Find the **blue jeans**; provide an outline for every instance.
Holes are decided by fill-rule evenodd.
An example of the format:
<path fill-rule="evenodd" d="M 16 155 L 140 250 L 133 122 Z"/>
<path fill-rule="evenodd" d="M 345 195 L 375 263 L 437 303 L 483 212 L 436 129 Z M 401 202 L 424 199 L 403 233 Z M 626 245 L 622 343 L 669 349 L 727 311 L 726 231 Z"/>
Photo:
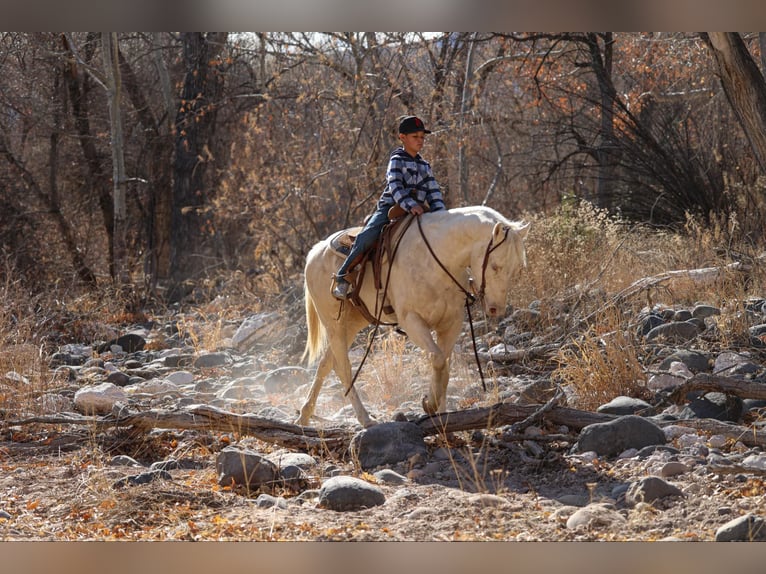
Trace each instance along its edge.
<path fill-rule="evenodd" d="M 391 205 L 379 206 L 367 222 L 363 229 L 355 239 L 350 252 L 346 259 L 339 269 L 336 275 L 339 279 L 343 279 L 352 263 L 360 255 L 364 253 L 373 246 L 376 240 L 380 237 L 383 227 L 389 222 L 388 213 Z"/>

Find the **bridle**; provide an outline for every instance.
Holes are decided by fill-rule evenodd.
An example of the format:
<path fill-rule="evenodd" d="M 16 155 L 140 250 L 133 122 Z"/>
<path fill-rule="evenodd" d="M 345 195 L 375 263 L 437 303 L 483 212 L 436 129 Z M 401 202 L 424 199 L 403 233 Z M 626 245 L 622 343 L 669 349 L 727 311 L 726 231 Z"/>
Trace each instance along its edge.
<path fill-rule="evenodd" d="M 481 281 L 478 293 L 473 287 L 473 277 L 469 277 L 469 285 L 472 291 L 468 291 L 454 276 L 439 259 L 435 253 L 424 233 L 420 219 L 421 218 L 417 218 L 418 227 L 422 238 L 431 255 L 437 263 L 453 282 L 463 293 L 466 297 L 466 305 L 469 306 L 478 300 L 483 301 L 485 295 L 486 285 L 486 271 L 491 253 L 506 241 L 510 230 L 510 226 L 503 226 L 503 238 L 494 245 L 494 234 L 490 239 L 485 250 L 482 262 L 481 271 Z"/>

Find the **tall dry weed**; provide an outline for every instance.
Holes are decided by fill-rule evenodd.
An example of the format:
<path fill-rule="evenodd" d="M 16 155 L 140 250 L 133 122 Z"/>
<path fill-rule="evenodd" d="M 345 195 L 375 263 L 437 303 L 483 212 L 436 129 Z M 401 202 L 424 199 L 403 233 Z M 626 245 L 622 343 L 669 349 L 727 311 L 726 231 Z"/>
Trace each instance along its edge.
<path fill-rule="evenodd" d="M 586 410 L 592 410 L 618 396 L 646 397 L 646 376 L 639 352 L 640 348 L 633 339 L 632 333 L 624 329 L 618 319 L 618 314 L 613 312 L 578 338 L 561 349 L 557 360 L 560 365 L 553 374 L 553 378 L 558 380 L 574 392 L 576 407 Z"/>

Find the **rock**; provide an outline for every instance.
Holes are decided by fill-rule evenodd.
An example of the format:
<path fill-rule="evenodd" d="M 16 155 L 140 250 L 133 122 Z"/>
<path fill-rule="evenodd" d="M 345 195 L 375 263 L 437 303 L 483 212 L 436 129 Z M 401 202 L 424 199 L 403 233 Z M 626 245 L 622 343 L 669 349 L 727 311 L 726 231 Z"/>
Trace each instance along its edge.
<path fill-rule="evenodd" d="M 307 369 L 300 367 L 291 366 L 274 369 L 263 376 L 263 387 L 267 393 L 291 393 L 297 388 L 311 381 L 311 375 Z"/>
<path fill-rule="evenodd" d="M 287 452 L 273 453 L 268 455 L 267 458 L 280 468 L 288 466 L 295 466 L 305 470 L 308 470 L 317 466 L 317 459 L 307 453 L 297 452 Z"/>
<path fill-rule="evenodd" d="M 175 395 L 179 394 L 180 390 L 176 385 L 165 379 L 151 379 L 153 380 L 144 381 L 127 387 L 126 392 L 131 395 L 136 394 L 161 395 L 168 394 Z"/>
<path fill-rule="evenodd" d="M 298 492 L 306 488 L 309 482 L 309 476 L 305 473 L 303 469 L 295 465 L 288 465 L 283 467 L 279 468 L 279 477 L 282 483 L 282 485 L 294 491 Z"/>
<path fill-rule="evenodd" d="M 83 366 L 88 358 L 82 354 L 76 354 L 64 352 L 56 352 L 50 357 L 49 363 L 51 367 L 62 366 Z"/>
<path fill-rule="evenodd" d="M 190 372 L 181 370 L 183 371 L 176 371 L 168 374 L 164 376 L 165 380 L 179 386 L 193 383 L 195 379 L 195 375 Z"/>
<path fill-rule="evenodd" d="M 602 405 L 597 408 L 597 412 L 602 413 L 618 415 L 629 415 L 651 407 L 651 405 L 644 400 L 623 396 L 617 396 L 608 403 Z"/>
<path fill-rule="evenodd" d="M 766 541 L 766 522 L 763 518 L 750 514 L 733 519 L 717 529 L 715 537 L 715 542 L 727 542 L 740 541 L 745 542 Z"/>
<path fill-rule="evenodd" d="M 649 503 L 668 496 L 683 496 L 683 492 L 677 487 L 658 477 L 649 476 L 631 484 L 627 491 L 625 499 L 628 504 L 634 505 L 643 502 Z"/>
<path fill-rule="evenodd" d="M 221 352 L 202 353 L 194 362 L 194 366 L 197 368 L 204 368 L 219 367 L 227 365 L 233 361 L 229 353 Z"/>
<path fill-rule="evenodd" d="M 74 399 L 74 405 L 80 412 L 90 415 L 100 415 L 110 413 L 116 403 L 127 401 L 127 393 L 121 388 L 111 383 L 105 383 L 84 387 L 75 392 Z"/>
<path fill-rule="evenodd" d="M 100 354 L 111 351 L 113 346 L 119 346 L 124 353 L 133 353 L 142 350 L 146 344 L 146 340 L 141 335 L 134 333 L 129 333 L 111 340 L 105 343 L 100 344 L 97 348 L 97 352 Z"/>
<path fill-rule="evenodd" d="M 693 318 L 693 315 L 691 311 L 687 309 L 680 309 L 675 312 L 673 316 L 673 321 L 680 322 L 687 321 Z"/>
<path fill-rule="evenodd" d="M 484 508 L 499 508 L 510 505 L 508 499 L 501 496 L 488 493 L 478 493 L 480 494 L 471 495 L 468 499 L 471 503 Z"/>
<path fill-rule="evenodd" d="M 119 455 L 112 458 L 109 463 L 110 466 L 119 466 L 140 467 L 144 466 L 131 457 L 126 455 Z"/>
<path fill-rule="evenodd" d="M 661 469 L 659 473 L 661 477 L 666 478 L 683 474 L 689 471 L 689 468 L 684 464 L 680 462 L 676 461 L 671 461 L 664 464 Z"/>
<path fill-rule="evenodd" d="M 741 419 L 743 412 L 743 406 L 742 399 L 734 395 L 729 395 L 716 392 L 711 392 L 701 396 L 694 397 L 679 413 L 679 417 L 691 419 L 696 418 L 709 418 L 724 421 L 733 422 L 737 422 Z"/>
<path fill-rule="evenodd" d="M 626 522 L 625 517 L 615 510 L 611 504 L 595 503 L 589 505 L 574 512 L 566 521 L 566 527 L 571 530 L 580 527 L 585 527 L 591 529 L 595 529 L 601 527 L 607 529 Z"/>
<path fill-rule="evenodd" d="M 750 455 L 743 459 L 741 464 L 745 469 L 760 473 L 766 472 L 766 454 L 761 453 Z"/>
<path fill-rule="evenodd" d="M 644 418 L 634 415 L 627 415 L 606 423 L 598 423 L 586 426 L 581 430 L 576 449 L 580 452 L 594 451 L 601 456 L 609 456 L 616 455 L 630 448 L 640 449 L 646 446 L 658 444 L 663 444 L 667 442 L 664 431 L 652 422 Z"/>
<path fill-rule="evenodd" d="M 378 424 L 363 430 L 356 434 L 352 439 L 350 446 L 351 455 L 358 462 L 362 469 L 367 470 L 383 465 L 391 465 L 408 459 L 419 454 L 424 455 L 427 451 L 422 430 L 417 425 L 407 422 L 390 422 Z"/>
<path fill-rule="evenodd" d="M 661 316 L 655 313 L 651 313 L 640 319 L 640 321 L 637 329 L 637 333 L 639 337 L 644 337 L 653 329 L 663 324 L 664 320 Z"/>
<path fill-rule="evenodd" d="M 318 505 L 319 507 L 337 511 L 349 511 L 372 507 L 384 504 L 385 496 L 381 489 L 367 482 L 357 478 L 346 476 L 336 476 L 326 480 L 320 487 Z"/>
<path fill-rule="evenodd" d="M 115 371 L 110 373 L 106 378 L 106 382 L 114 384 L 117 386 L 122 387 L 126 386 L 130 383 L 131 377 L 127 374 L 120 371 Z"/>
<path fill-rule="evenodd" d="M 153 471 L 146 472 L 131 476 L 125 477 L 113 483 L 112 487 L 116 489 L 128 486 L 133 486 L 150 483 L 151 482 L 162 479 L 167 480 L 172 480 L 172 476 L 165 470 L 151 470 Z"/>
<path fill-rule="evenodd" d="M 265 485 L 270 485 L 279 479 L 279 473 L 277 467 L 269 460 L 253 451 L 232 446 L 223 449 L 219 454 L 216 460 L 216 469 L 219 484 L 223 486 L 244 486 L 255 489 Z"/>
<path fill-rule="evenodd" d="M 191 354 L 171 354 L 173 355 L 168 355 L 163 358 L 163 362 L 166 367 L 174 368 L 183 367 L 187 367 L 195 365 L 195 356 Z"/>
<path fill-rule="evenodd" d="M 687 380 L 682 377 L 676 376 L 666 373 L 658 373 L 650 376 L 647 382 L 647 388 L 654 391 L 659 391 L 667 389 L 672 389 L 681 385 Z"/>
<path fill-rule="evenodd" d="M 679 322 L 672 322 L 657 326 L 646 334 L 646 341 L 650 342 L 658 340 L 663 340 L 672 343 L 685 343 L 697 337 L 700 332 L 698 325 L 685 321 Z"/>
<path fill-rule="evenodd" d="M 740 365 L 752 362 L 748 355 L 730 351 L 726 351 L 721 353 L 715 358 L 712 371 L 718 375 L 725 375 L 732 369 Z"/>
<path fill-rule="evenodd" d="M 394 485 L 399 485 L 404 484 L 409 481 L 406 477 L 392 470 L 388 469 L 383 469 L 374 473 L 373 477 L 374 476 L 379 482 Z"/>
<path fill-rule="evenodd" d="M 254 504 L 260 508 L 272 508 L 287 509 L 288 507 L 287 501 L 282 497 L 275 497 L 266 493 L 262 493 L 257 497 Z"/>
<path fill-rule="evenodd" d="M 702 352 L 685 349 L 680 349 L 669 355 L 661 362 L 658 368 L 661 370 L 669 370 L 673 362 L 680 362 L 687 366 L 689 370 L 695 373 L 708 371 L 710 368 L 710 356 Z"/>
<path fill-rule="evenodd" d="M 721 311 L 718 307 L 710 306 L 712 305 L 699 304 L 693 308 L 691 313 L 694 318 L 705 319 L 717 315 L 721 315 Z"/>

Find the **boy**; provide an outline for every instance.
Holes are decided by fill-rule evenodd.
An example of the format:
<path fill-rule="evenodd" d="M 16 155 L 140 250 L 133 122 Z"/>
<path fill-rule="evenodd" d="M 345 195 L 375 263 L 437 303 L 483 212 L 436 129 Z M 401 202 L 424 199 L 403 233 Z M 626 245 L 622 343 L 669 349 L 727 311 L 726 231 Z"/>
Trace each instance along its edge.
<path fill-rule="evenodd" d="M 439 186 L 433 176 L 430 164 L 419 155 L 425 141 L 425 135 L 431 133 L 424 125 L 421 119 L 415 116 L 408 116 L 401 119 L 398 130 L 398 136 L 402 145 L 391 153 L 386 174 L 386 187 L 378 201 L 376 209 L 356 239 L 348 256 L 335 275 L 336 285 L 332 293 L 334 297 L 340 300 L 348 299 L 351 287 L 345 277 L 352 262 L 374 244 L 380 235 L 384 226 L 389 222 L 388 212 L 391 207 L 397 204 L 407 212 L 418 216 L 427 211 L 436 211 L 445 209 L 444 199 Z"/>

